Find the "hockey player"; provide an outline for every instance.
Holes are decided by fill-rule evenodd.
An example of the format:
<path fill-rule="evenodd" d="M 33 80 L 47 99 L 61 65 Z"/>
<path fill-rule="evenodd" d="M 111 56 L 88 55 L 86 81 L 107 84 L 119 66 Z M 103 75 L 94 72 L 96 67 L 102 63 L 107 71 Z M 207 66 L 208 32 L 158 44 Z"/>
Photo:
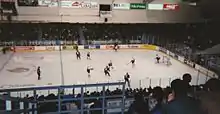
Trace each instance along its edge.
<path fill-rule="evenodd" d="M 41 70 L 39 65 L 37 69 L 38 80 L 42 79 L 41 78 Z"/>
<path fill-rule="evenodd" d="M 115 43 L 113 48 L 115 51 L 116 53 L 118 49 L 118 45 L 119 44 Z"/>
<path fill-rule="evenodd" d="M 126 83 L 127 83 L 129 88 L 130 88 L 130 79 L 129 81 L 130 77 L 130 76 L 128 72 L 124 75 L 125 84 Z"/>
<path fill-rule="evenodd" d="M 110 70 L 109 67 L 105 67 L 104 70 L 105 77 L 106 76 L 110 76 L 110 72 L 109 74 Z"/>
<path fill-rule="evenodd" d="M 114 68 L 111 60 L 110 61 L 108 64 L 108 67 L 112 69 Z"/>
<path fill-rule="evenodd" d="M 131 63 L 132 63 L 132 68 L 136 67 L 135 66 L 135 61 L 136 61 L 132 56 L 132 59 L 127 65 Z"/>
<path fill-rule="evenodd" d="M 80 59 L 81 61 L 81 55 L 79 51 L 76 51 L 76 56 L 78 61 Z"/>
<path fill-rule="evenodd" d="M 92 77 L 91 76 L 90 72 L 91 74 L 91 70 L 93 70 L 93 68 L 89 66 L 87 68 L 88 77 Z"/>
<path fill-rule="evenodd" d="M 110 67 L 107 65 L 105 68 L 110 72 Z"/>
<path fill-rule="evenodd" d="M 157 55 L 159 54 L 156 54 L 156 63 L 159 63 L 160 59 L 161 58 Z"/>
<path fill-rule="evenodd" d="M 167 60 L 167 64 L 166 62 L 167 66 L 173 65 L 172 64 L 170 58 L 168 56 Z"/>
<path fill-rule="evenodd" d="M 78 45 L 76 43 L 75 47 L 76 51 L 80 51 L 78 49 Z"/>
<path fill-rule="evenodd" d="M 90 56 L 90 52 L 88 52 L 87 55 L 87 60 L 91 60 Z"/>
<path fill-rule="evenodd" d="M 6 54 L 6 47 L 2 48 L 3 55 L 4 54 Z"/>

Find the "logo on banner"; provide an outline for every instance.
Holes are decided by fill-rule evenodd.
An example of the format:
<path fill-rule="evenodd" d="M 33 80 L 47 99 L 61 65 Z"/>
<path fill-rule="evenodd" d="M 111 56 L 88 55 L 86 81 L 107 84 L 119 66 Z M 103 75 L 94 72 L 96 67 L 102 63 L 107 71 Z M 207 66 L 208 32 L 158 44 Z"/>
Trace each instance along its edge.
<path fill-rule="evenodd" d="M 128 45 L 128 48 L 139 48 L 139 46 L 137 45 Z"/>
<path fill-rule="evenodd" d="M 82 6 L 82 2 L 76 2 L 78 1 L 72 3 L 73 8 L 75 5 L 75 7 Z"/>
<path fill-rule="evenodd" d="M 179 5 L 177 4 L 164 4 L 163 7 L 164 10 L 175 10 L 179 9 Z"/>
<path fill-rule="evenodd" d="M 73 50 L 77 48 L 73 45 L 74 46 L 63 46 L 63 49 L 66 50 Z"/>
<path fill-rule="evenodd" d="M 75 8 L 81 8 L 82 6 L 82 2 L 75 1 L 71 1 L 71 0 L 70 1 L 66 0 L 62 0 L 61 3 L 61 7 Z"/>
<path fill-rule="evenodd" d="M 89 49 L 96 49 L 96 46 L 95 45 L 91 45 L 90 44 Z"/>
<path fill-rule="evenodd" d="M 113 49 L 115 47 L 112 45 L 106 45 L 106 47 L 104 48 L 109 49 Z"/>
<path fill-rule="evenodd" d="M 121 3 L 117 4 L 113 4 L 113 9 L 130 9 L 130 4 L 128 3 Z"/>
<path fill-rule="evenodd" d="M 76 8 L 98 8 L 98 3 L 96 2 L 82 1 L 73 1 L 69 0 L 71 1 L 67 0 L 62 0 L 61 3 L 61 7 Z"/>
<path fill-rule="evenodd" d="M 55 47 L 53 46 L 48 46 L 47 45 L 46 50 L 50 50 L 51 51 L 55 50 Z"/>
<path fill-rule="evenodd" d="M 82 3 L 82 7 L 85 8 L 98 8 L 98 3 L 96 2 L 91 2 L 85 1 Z"/>
<path fill-rule="evenodd" d="M 48 7 L 57 7 L 58 5 L 58 0 L 38 0 L 38 2 L 39 6 Z"/>
<path fill-rule="evenodd" d="M 15 49 L 18 50 L 34 50 L 35 49 L 34 46 L 16 46 Z"/>
<path fill-rule="evenodd" d="M 130 9 L 146 9 L 146 4 L 142 3 L 131 3 L 130 5 Z"/>

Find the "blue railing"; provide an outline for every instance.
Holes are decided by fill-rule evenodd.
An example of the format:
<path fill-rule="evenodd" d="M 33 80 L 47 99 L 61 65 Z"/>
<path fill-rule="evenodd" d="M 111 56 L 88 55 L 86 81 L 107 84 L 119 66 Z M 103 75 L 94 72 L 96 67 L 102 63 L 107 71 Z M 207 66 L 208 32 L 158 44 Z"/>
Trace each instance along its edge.
<path fill-rule="evenodd" d="M 34 114 L 38 114 L 38 104 L 47 103 L 55 103 L 57 108 L 58 109 L 54 112 L 49 112 L 54 114 L 58 113 L 59 114 L 63 113 L 76 112 L 83 114 L 86 111 L 88 114 L 91 111 L 97 110 L 102 112 L 102 114 L 106 114 L 110 108 L 111 110 L 116 109 L 120 109 L 119 113 L 124 114 L 125 108 L 125 97 L 124 99 L 125 93 L 125 83 L 123 82 L 117 82 L 115 83 L 102 83 L 96 84 L 76 85 L 71 85 L 57 86 L 37 87 L 28 88 L 12 89 L 6 89 L 0 90 L 0 94 L 5 94 L 0 96 L 0 99 L 6 103 L 4 103 L 0 105 L 5 105 L 5 109 L 1 110 L 0 109 L 0 113 L 21 113 L 26 112 Z M 58 99 L 49 100 L 37 101 L 39 94 L 38 96 L 39 91 L 47 91 L 50 90 L 57 90 L 58 92 L 56 98 Z M 91 97 L 84 96 L 85 88 L 89 88 L 92 87 L 101 87 L 102 89 L 101 95 L 97 96 Z M 28 100 L 24 98 L 14 98 L 10 95 L 14 92 L 24 92 L 26 91 L 31 91 L 33 94 L 33 100 Z M 65 95 L 65 90 L 67 89 L 80 89 L 80 97 L 74 97 L 68 98 L 64 97 Z M 102 107 L 95 108 L 85 107 L 85 100 L 95 100 L 93 99 L 98 99 L 101 103 Z M 75 101 L 79 101 L 81 106 L 77 108 L 79 109 L 73 110 L 63 110 L 62 107 L 66 105 L 67 102 L 72 102 Z M 120 87 L 121 92 L 120 94 L 108 96 L 105 92 L 106 90 L 109 86 L 115 86 Z M 120 100 L 121 103 L 122 104 L 116 107 L 112 107 L 107 105 L 107 100 L 109 99 L 115 99 Z M 19 105 L 17 109 L 13 107 L 13 102 L 17 102 Z M 24 105 L 28 103 L 28 107 Z M 74 96 L 74 93 L 71 95 Z"/>

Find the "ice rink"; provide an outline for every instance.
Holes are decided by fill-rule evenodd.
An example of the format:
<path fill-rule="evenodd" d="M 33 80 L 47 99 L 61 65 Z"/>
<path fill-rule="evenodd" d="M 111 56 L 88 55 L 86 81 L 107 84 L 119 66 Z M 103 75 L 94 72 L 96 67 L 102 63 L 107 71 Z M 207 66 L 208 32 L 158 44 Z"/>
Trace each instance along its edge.
<path fill-rule="evenodd" d="M 176 78 L 180 78 L 185 73 L 190 73 L 193 77 L 192 84 L 196 84 L 198 79 L 198 83 L 204 83 L 206 79 L 204 75 L 199 73 L 193 69 L 181 63 L 176 60 L 171 59 L 172 66 L 168 66 L 162 63 L 160 64 L 155 64 L 155 58 L 157 53 L 162 57 L 162 53 L 156 51 L 142 50 L 119 50 L 117 53 L 111 50 L 81 50 L 82 60 L 77 60 L 75 55 L 75 51 L 68 51 L 38 52 L 16 53 L 9 53 L 5 55 L 1 54 L 0 57 L 0 89 L 9 88 L 37 86 L 57 85 L 61 85 L 63 82 L 65 85 L 84 84 L 94 83 L 109 82 L 115 82 L 122 81 L 125 74 L 127 71 L 131 76 L 131 87 L 142 87 L 155 86 L 159 85 L 164 87 L 169 85 L 170 81 Z M 105 76 L 103 70 L 110 60 L 112 60 L 114 68 L 110 73 L 112 77 Z M 42 71 L 42 79 L 37 81 L 37 77 L 36 70 L 37 66 L 40 66 Z M 89 65 L 95 69 L 91 71 L 91 77 L 89 78 L 85 68 Z M 136 64 L 135 68 L 132 68 L 131 64 L 128 64 L 133 56 L 136 60 Z M 86 60 L 86 53 L 90 51 L 92 60 Z"/>

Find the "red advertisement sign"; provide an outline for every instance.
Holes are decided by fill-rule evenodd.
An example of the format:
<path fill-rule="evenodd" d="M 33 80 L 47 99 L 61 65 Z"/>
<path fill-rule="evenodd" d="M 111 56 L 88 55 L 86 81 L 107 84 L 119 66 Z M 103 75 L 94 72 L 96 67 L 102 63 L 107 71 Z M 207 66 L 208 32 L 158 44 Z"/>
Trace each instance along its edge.
<path fill-rule="evenodd" d="M 106 47 L 104 48 L 109 49 L 113 49 L 115 47 L 112 45 L 106 45 Z"/>
<path fill-rule="evenodd" d="M 179 9 L 179 5 L 177 4 L 163 4 L 163 10 L 175 10 Z"/>
<path fill-rule="evenodd" d="M 35 50 L 35 47 L 33 46 L 17 46 L 16 45 L 15 50 Z"/>

